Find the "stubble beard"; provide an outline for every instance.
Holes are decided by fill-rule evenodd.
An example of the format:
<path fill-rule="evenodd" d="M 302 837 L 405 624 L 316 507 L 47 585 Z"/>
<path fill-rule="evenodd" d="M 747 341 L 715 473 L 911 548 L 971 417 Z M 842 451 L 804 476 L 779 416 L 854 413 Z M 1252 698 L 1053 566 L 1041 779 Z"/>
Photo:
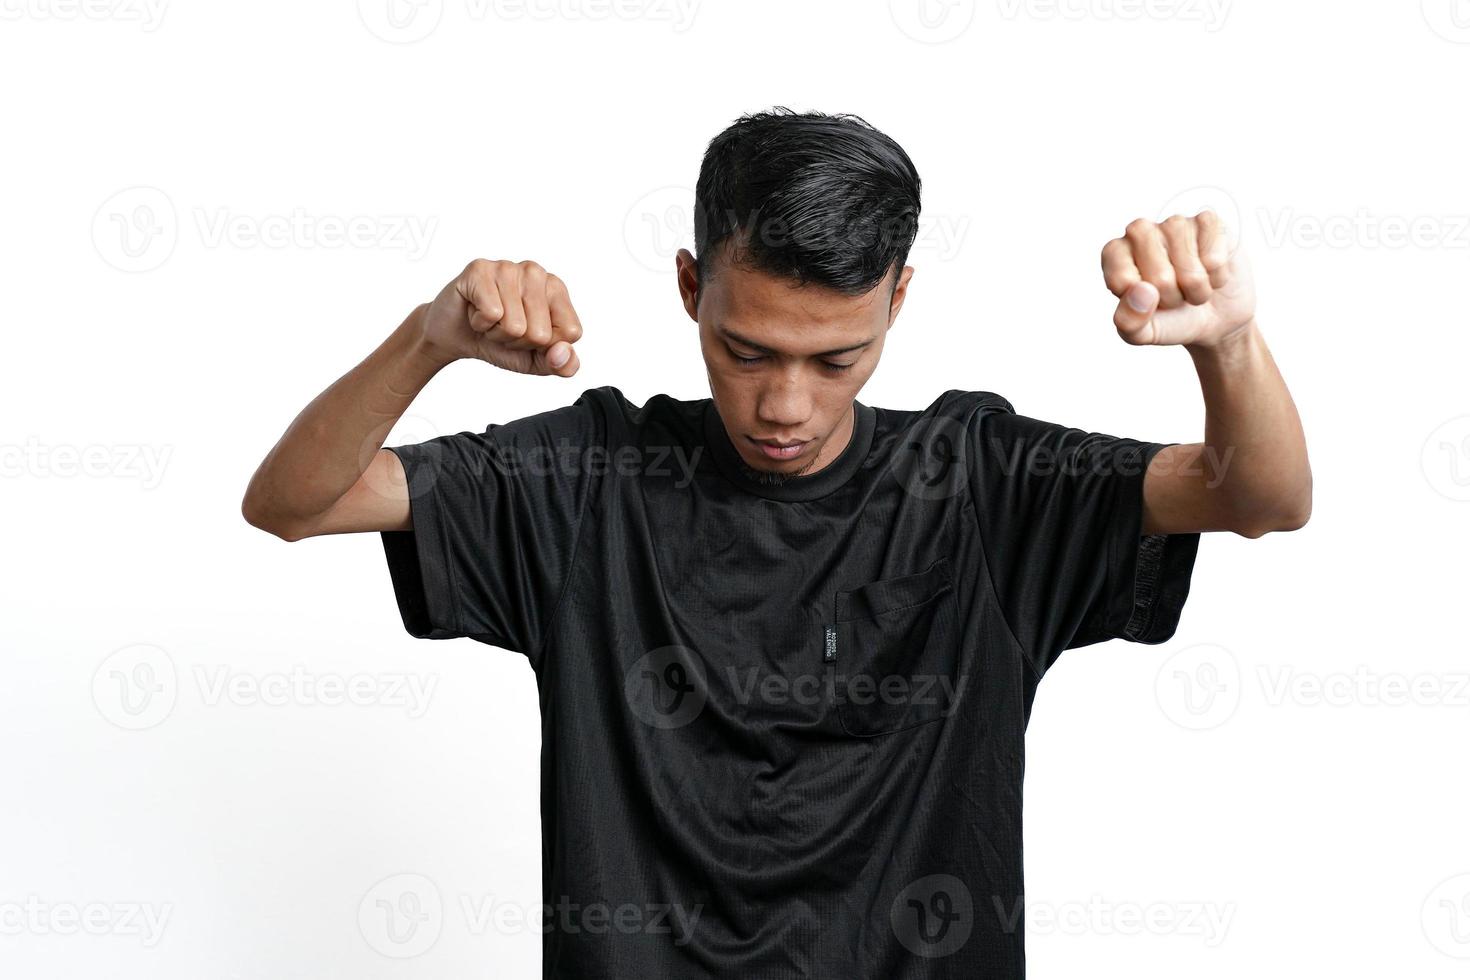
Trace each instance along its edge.
<path fill-rule="evenodd" d="M 797 470 L 789 471 L 780 471 L 770 470 L 753 467 L 743 459 L 739 461 L 742 469 L 751 480 L 761 485 L 770 486 L 780 486 L 791 480 L 806 475 L 816 463 L 816 455 Z"/>

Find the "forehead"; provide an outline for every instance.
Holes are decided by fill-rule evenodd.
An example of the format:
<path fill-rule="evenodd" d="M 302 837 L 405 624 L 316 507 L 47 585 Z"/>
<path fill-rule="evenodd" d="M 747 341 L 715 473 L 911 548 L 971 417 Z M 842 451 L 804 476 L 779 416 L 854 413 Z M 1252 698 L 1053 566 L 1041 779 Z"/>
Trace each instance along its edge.
<path fill-rule="evenodd" d="M 719 335 L 734 335 L 774 350 L 793 353 L 819 352 L 859 344 L 871 338 L 886 321 L 889 285 L 886 280 L 864 295 L 852 296 L 815 283 L 798 286 L 789 280 L 744 266 L 721 261 L 716 277 L 700 298 L 700 321 L 708 321 Z"/>

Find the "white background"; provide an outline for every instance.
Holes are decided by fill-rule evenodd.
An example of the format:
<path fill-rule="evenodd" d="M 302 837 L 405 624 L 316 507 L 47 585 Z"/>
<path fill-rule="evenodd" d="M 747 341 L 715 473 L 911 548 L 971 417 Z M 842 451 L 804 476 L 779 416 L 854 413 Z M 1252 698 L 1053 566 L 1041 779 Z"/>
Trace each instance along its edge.
<path fill-rule="evenodd" d="M 1470 73 L 1470 3 L 1149 0 L 896 0 L 889 2 L 423 0 L 390 23 L 385 0 L 232 4 L 154 0 L 0 0 L 0 80 L 4 80 L 3 285 L 3 670 L 0 675 L 0 973 L 9 978 L 461 978 L 539 976 L 540 933 L 503 924 L 540 903 L 538 720 L 532 673 L 522 657 L 468 641 L 415 641 L 402 629 L 377 534 L 283 542 L 245 524 L 238 509 L 249 476 L 295 414 L 475 256 L 537 260 L 567 280 L 586 327 L 576 379 L 522 378 L 470 361 L 442 372 L 387 441 L 398 445 L 568 404 L 586 387 L 614 383 L 632 398 L 707 395 L 694 327 L 679 307 L 672 269 L 704 144 L 741 113 L 776 105 L 858 113 L 901 142 L 920 168 L 925 206 L 912 292 L 863 401 L 917 409 L 949 387 L 999 391 L 1024 414 L 1141 439 L 1197 441 L 1204 416 L 1190 360 L 1181 349 L 1131 349 L 1115 336 L 1097 254 L 1133 218 L 1213 205 L 1234 218 L 1259 280 L 1259 322 L 1303 414 L 1316 481 L 1314 517 L 1304 530 L 1257 539 L 1206 535 L 1178 634 L 1161 647 L 1112 643 L 1067 653 L 1041 687 L 1029 734 L 1025 834 L 1032 976 L 1461 978 L 1470 962 L 1470 788 L 1463 760 L 1470 721 L 1463 565 L 1470 524 L 1465 94 Z M 384 935 L 377 901 L 420 894 L 428 921 L 411 941 Z M 367 703 L 324 704 L 323 683 L 368 684 Z"/>

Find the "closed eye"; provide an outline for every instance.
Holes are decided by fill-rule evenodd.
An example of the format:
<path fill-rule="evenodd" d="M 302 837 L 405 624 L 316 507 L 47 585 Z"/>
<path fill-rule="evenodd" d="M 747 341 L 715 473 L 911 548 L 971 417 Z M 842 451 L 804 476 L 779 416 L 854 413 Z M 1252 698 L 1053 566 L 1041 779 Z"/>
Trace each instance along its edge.
<path fill-rule="evenodd" d="M 751 356 L 743 356 L 731 349 L 730 354 L 735 361 L 742 365 L 753 365 L 767 359 L 765 355 Z M 853 363 L 841 364 L 824 360 L 820 362 L 825 369 L 835 373 L 841 373 L 854 367 Z"/>

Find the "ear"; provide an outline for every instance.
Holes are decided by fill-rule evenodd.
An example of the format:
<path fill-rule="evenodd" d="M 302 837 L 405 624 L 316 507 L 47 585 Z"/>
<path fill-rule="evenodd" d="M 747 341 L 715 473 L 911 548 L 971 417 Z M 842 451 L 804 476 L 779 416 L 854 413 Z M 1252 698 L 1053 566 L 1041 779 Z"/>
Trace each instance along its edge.
<path fill-rule="evenodd" d="M 896 319 L 906 297 L 907 288 L 916 268 L 910 266 L 905 266 L 900 272 L 891 298 L 888 324 L 890 328 Z"/>
<path fill-rule="evenodd" d="M 686 249 L 681 248 L 676 255 L 676 278 L 682 301 L 687 313 L 694 321 L 698 323 L 699 272 L 695 257 Z"/>

